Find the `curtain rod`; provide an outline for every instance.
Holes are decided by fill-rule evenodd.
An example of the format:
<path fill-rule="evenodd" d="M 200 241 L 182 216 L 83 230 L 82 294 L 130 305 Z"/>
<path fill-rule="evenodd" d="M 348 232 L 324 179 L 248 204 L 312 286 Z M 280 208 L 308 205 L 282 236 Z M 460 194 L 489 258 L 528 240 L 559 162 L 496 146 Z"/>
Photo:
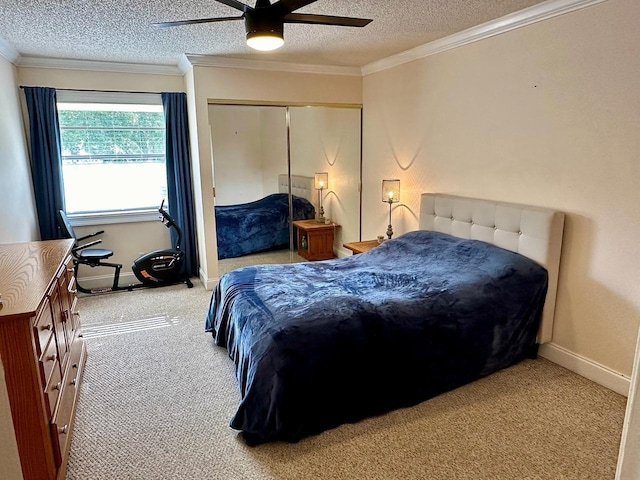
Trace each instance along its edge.
<path fill-rule="evenodd" d="M 79 89 L 63 88 L 59 88 L 51 87 L 58 91 L 70 91 L 89 92 L 112 93 L 130 93 L 135 94 L 133 93 L 144 94 L 161 94 L 162 92 L 137 91 L 127 91 L 111 90 L 89 89 Z M 19 88 L 23 89 L 28 86 L 20 85 Z"/>

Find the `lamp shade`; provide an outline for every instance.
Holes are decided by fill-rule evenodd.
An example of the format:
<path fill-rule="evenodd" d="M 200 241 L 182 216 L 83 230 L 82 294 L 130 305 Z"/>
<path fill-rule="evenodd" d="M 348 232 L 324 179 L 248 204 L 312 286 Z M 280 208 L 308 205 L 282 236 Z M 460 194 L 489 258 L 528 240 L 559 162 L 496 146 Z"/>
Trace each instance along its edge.
<path fill-rule="evenodd" d="M 256 50 L 263 51 L 271 51 L 281 47 L 284 43 L 282 36 L 276 32 L 251 32 L 247 34 L 247 39 L 246 41 L 248 46 Z"/>
<path fill-rule="evenodd" d="M 315 173 L 315 188 L 320 190 L 328 188 L 328 173 L 326 172 L 322 172 L 320 173 Z"/>
<path fill-rule="evenodd" d="M 399 202 L 400 198 L 400 179 L 386 179 L 382 181 L 382 202 L 395 203 Z"/>
<path fill-rule="evenodd" d="M 246 41 L 248 46 L 257 50 L 266 51 L 274 50 L 280 47 L 284 44 L 284 28 L 283 20 L 279 16 L 259 14 L 254 9 L 244 11 L 244 17 L 246 36 Z M 270 6 L 270 1 L 257 0 L 256 6 L 259 8 Z"/>

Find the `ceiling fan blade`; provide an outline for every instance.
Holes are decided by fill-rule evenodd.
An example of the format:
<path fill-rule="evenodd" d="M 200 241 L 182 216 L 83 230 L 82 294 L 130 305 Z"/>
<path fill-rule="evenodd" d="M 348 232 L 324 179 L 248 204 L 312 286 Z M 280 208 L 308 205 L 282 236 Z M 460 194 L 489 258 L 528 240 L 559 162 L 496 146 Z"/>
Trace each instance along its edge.
<path fill-rule="evenodd" d="M 325 15 L 303 14 L 290 13 L 284 16 L 284 23 L 291 23 L 315 24 L 328 25 L 347 26 L 356 27 L 363 27 L 372 22 L 372 19 L 366 19 L 349 17 L 331 16 Z"/>
<path fill-rule="evenodd" d="M 241 20 L 245 17 L 243 15 L 235 17 L 219 17 L 213 18 L 197 19 L 176 21 L 153 23 L 153 25 L 159 27 L 163 28 L 177 26 L 205 23 L 222 22 L 224 21 Z"/>
<path fill-rule="evenodd" d="M 247 8 L 251 10 L 254 9 L 248 5 L 247 5 L 236 0 L 215 0 L 218 2 L 244 12 L 246 8 Z"/>
<path fill-rule="evenodd" d="M 291 12 L 301 8 L 317 1 L 318 0 L 280 0 L 279 4 L 284 7 L 285 7 L 286 11 Z"/>

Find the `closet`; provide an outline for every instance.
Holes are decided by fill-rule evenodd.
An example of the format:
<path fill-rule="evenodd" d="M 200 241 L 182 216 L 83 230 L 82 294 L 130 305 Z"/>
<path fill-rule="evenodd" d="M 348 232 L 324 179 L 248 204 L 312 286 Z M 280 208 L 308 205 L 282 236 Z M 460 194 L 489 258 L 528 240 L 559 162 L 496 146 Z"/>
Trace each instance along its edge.
<path fill-rule="evenodd" d="M 304 196 L 313 204 L 318 218 L 320 202 L 324 211 L 324 216 L 334 227 L 333 251 L 335 256 L 345 256 L 351 254 L 341 246 L 347 242 L 360 241 L 361 227 L 361 165 L 362 111 L 360 105 L 305 105 L 265 104 L 223 101 L 209 103 L 209 119 L 212 148 L 213 179 L 216 207 L 254 202 L 274 193 L 285 192 L 289 195 L 289 209 L 293 213 L 292 196 Z M 298 241 L 293 227 L 290 227 L 288 248 L 278 252 L 265 252 L 266 255 L 276 255 L 279 263 L 302 260 L 296 253 Z M 246 258 L 231 259 L 231 264 L 238 266 L 254 263 L 264 263 L 265 255 L 247 255 Z M 317 173 L 326 173 L 328 184 L 321 190 L 316 189 L 314 178 Z M 306 192 L 297 189 L 305 183 Z M 229 260 L 219 261 L 219 267 Z"/>

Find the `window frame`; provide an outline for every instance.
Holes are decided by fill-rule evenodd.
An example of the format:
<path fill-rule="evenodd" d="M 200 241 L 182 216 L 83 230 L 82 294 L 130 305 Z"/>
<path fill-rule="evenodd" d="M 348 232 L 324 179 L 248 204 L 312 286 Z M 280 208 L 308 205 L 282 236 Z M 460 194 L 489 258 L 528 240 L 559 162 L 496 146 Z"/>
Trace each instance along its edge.
<path fill-rule="evenodd" d="M 76 90 L 56 90 L 56 103 L 93 103 L 116 104 L 149 105 L 162 105 L 161 93 L 102 91 Z M 146 222 L 156 221 L 160 218 L 157 208 L 146 208 L 144 209 L 135 209 L 124 211 L 107 211 L 87 213 L 71 213 L 67 215 L 72 226 L 85 226 L 110 224 Z"/>

